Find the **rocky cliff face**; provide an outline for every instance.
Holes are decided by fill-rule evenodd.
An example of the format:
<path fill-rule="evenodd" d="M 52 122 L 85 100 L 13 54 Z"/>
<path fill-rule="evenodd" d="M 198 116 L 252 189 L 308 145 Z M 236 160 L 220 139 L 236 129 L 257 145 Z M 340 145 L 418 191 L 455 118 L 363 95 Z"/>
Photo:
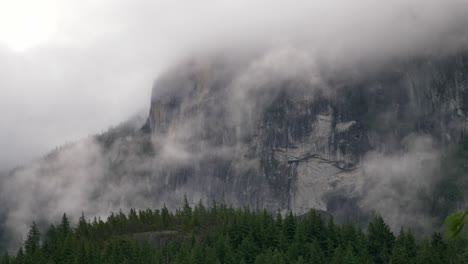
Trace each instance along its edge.
<path fill-rule="evenodd" d="M 365 195 L 369 180 L 374 176 L 366 173 L 368 153 L 387 155 L 406 152 L 410 141 L 415 141 L 419 137 L 430 138 L 428 144 L 439 148 L 460 142 L 466 131 L 466 114 L 468 110 L 468 56 L 461 55 L 432 58 L 420 58 L 390 63 L 383 67 L 365 74 L 312 82 L 303 77 L 297 78 L 270 76 L 268 81 L 261 80 L 269 69 L 256 69 L 260 74 L 246 73 L 253 65 L 242 65 L 246 69 L 225 70 L 226 61 L 211 61 L 203 64 L 193 63 L 174 69 L 161 78 L 154 86 L 150 113 L 144 130 L 151 134 L 156 152 L 166 149 L 181 152 L 188 160 L 180 161 L 175 170 L 162 168 L 156 172 L 167 175 L 164 185 L 167 192 L 186 192 L 191 197 L 194 189 L 200 198 L 274 210 L 291 210 L 301 213 L 311 208 L 326 210 L 337 209 L 336 199 L 354 200 Z M 430 158 L 415 162 L 432 162 Z"/>

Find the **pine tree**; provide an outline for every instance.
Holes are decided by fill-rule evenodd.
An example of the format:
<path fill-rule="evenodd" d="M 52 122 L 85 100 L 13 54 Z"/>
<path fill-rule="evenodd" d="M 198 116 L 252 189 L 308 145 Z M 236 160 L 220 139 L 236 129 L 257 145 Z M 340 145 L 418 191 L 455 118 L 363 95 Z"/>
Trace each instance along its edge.
<path fill-rule="evenodd" d="M 352 245 L 350 241 L 347 246 L 344 254 L 346 255 L 344 256 L 345 262 L 342 264 L 361 264 L 358 259 L 354 252 L 353 246 Z"/>
<path fill-rule="evenodd" d="M 322 264 L 326 263 L 325 258 L 323 251 L 320 247 L 319 243 L 315 241 L 313 243 L 309 243 L 308 246 L 308 257 L 310 261 L 310 263 Z"/>
<path fill-rule="evenodd" d="M 33 222 L 28 233 L 27 238 L 24 244 L 25 253 L 28 258 L 32 257 L 36 252 L 40 250 L 40 235 L 39 230 L 35 222 Z"/>
<path fill-rule="evenodd" d="M 16 255 L 16 259 L 15 257 L 14 262 L 16 264 L 25 264 L 26 262 L 24 253 L 23 248 L 24 247 L 20 247 Z"/>
<path fill-rule="evenodd" d="M 286 264 L 286 262 L 283 255 L 279 250 L 275 249 L 271 258 L 271 264 Z"/>
<path fill-rule="evenodd" d="M 435 263 L 437 262 L 433 262 L 433 258 L 431 250 L 430 243 L 426 240 L 424 241 L 422 241 L 420 246 L 417 252 L 416 260 L 416 264 L 426 264 Z"/>
<path fill-rule="evenodd" d="M 57 253 L 58 258 L 56 261 L 56 263 L 70 264 L 74 264 L 75 260 L 74 255 L 75 255 L 74 250 L 73 239 L 72 235 L 69 231 L 68 234 L 65 238 Z"/>
<path fill-rule="evenodd" d="M 58 227 L 59 232 L 61 236 L 62 243 L 69 234 L 71 230 L 70 223 L 70 222 L 65 213 L 64 213 L 62 217 L 61 223 Z"/>
<path fill-rule="evenodd" d="M 170 228 L 170 224 L 171 218 L 170 220 L 170 215 L 169 211 L 165 205 L 164 206 L 161 212 L 162 224 L 162 228 L 164 229 L 168 229 Z"/>
<path fill-rule="evenodd" d="M 396 240 L 391 254 L 390 263 L 394 264 L 399 263 L 410 263 L 408 264 L 414 263 L 416 254 L 416 247 L 415 243 L 414 238 L 411 233 L 407 234 L 401 228 L 399 235 Z"/>
<path fill-rule="evenodd" d="M 244 261 L 248 264 L 254 263 L 256 256 L 258 252 L 258 248 L 257 247 L 253 241 L 252 235 L 247 235 L 242 241 L 238 248 L 238 253 L 239 259 L 244 259 Z"/>
<path fill-rule="evenodd" d="M 293 240 L 295 234 L 296 228 L 296 221 L 291 211 L 290 211 L 288 215 L 285 217 L 283 226 L 284 228 L 284 234 L 287 240 L 289 241 Z"/>
<path fill-rule="evenodd" d="M 189 263 L 200 264 L 204 264 L 205 262 L 205 251 L 203 245 L 200 244 L 202 243 L 195 243 L 194 248 L 193 246 L 192 251 Z"/>
<path fill-rule="evenodd" d="M 395 238 L 388 225 L 384 221 L 382 217 L 378 216 L 374 216 L 368 227 L 368 249 L 373 259 L 376 264 L 387 263 L 391 255 Z"/>
<path fill-rule="evenodd" d="M 432 259 L 438 263 L 447 263 L 449 262 L 449 258 L 447 254 L 448 245 L 447 247 L 447 245 L 443 239 L 441 234 L 439 233 L 434 233 L 431 238 L 431 243 Z"/>
<path fill-rule="evenodd" d="M 409 259 L 413 260 L 416 258 L 417 250 L 416 240 L 411 232 L 411 230 L 407 230 L 407 232 L 405 232 L 404 242 L 404 246 L 408 255 Z"/>
<path fill-rule="evenodd" d="M 89 236 L 89 232 L 88 228 L 89 230 L 88 224 L 86 221 L 85 217 L 83 212 L 81 216 L 79 219 L 78 226 L 76 230 L 76 232 L 78 239 L 83 238 L 83 239 Z"/>
<path fill-rule="evenodd" d="M 329 263 L 334 264 L 343 264 L 346 262 L 345 258 L 345 254 L 343 248 L 340 246 L 338 246 L 335 250 L 329 262 Z"/>
<path fill-rule="evenodd" d="M 192 217 L 193 211 L 189 203 L 186 195 L 184 195 L 184 203 L 182 211 L 182 216 L 183 220 L 182 221 L 184 225 L 184 226 L 189 227 L 190 224 L 192 220 Z"/>
<path fill-rule="evenodd" d="M 390 264 L 406 264 L 411 263 L 407 253 L 405 249 L 402 245 L 398 244 L 396 244 L 393 249 L 392 252 L 390 259 Z"/>
<path fill-rule="evenodd" d="M 360 227 L 358 227 L 356 234 L 356 242 L 354 246 L 359 263 L 364 264 L 371 263 L 371 257 L 368 250 L 368 243 L 366 235 L 365 235 Z"/>

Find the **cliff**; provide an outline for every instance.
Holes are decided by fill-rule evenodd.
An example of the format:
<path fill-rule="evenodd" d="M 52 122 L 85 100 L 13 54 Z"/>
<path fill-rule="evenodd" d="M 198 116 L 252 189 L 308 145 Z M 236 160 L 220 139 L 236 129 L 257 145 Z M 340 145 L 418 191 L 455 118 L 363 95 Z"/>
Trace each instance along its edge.
<path fill-rule="evenodd" d="M 101 135 L 61 148 L 38 161 L 9 173 L 1 183 L 0 198 L 6 209 L 0 214 L 1 224 L 9 230 L 6 240 L 24 234 L 32 219 L 44 224 L 66 212 L 77 217 L 82 212 L 93 217 L 131 208 L 180 207 L 185 194 L 190 202 L 220 203 L 266 209 L 271 212 L 285 212 L 289 210 L 301 214 L 311 208 L 327 211 L 342 221 L 361 221 L 372 212 L 379 212 L 396 231 L 401 225 L 431 231 L 447 213 L 465 205 L 467 200 L 468 176 L 466 163 L 468 144 L 460 144 L 465 139 L 468 108 L 468 55 L 463 54 L 410 58 L 365 67 L 358 65 L 352 69 L 328 70 L 320 67 L 301 56 L 267 55 L 252 57 L 216 56 L 182 62 L 160 76 L 154 84 L 149 115 L 145 123 L 127 122 Z M 24 193 L 20 199 L 16 199 L 18 192 Z"/>
<path fill-rule="evenodd" d="M 374 155 L 382 155 L 382 159 L 414 152 L 413 167 L 396 163 L 408 177 L 416 176 L 412 170 L 419 168 L 419 173 L 428 173 L 426 181 L 430 181 L 438 164 L 438 154 L 426 153 L 460 143 L 466 132 L 466 114 L 468 110 L 468 56 L 458 55 L 410 59 L 389 63 L 377 69 L 360 74 L 328 78 L 318 82 L 309 80 L 303 76 L 286 76 L 270 75 L 271 68 L 251 67 L 254 63 L 227 70 L 229 62 L 216 60 L 201 63 L 193 62 L 175 68 L 164 75 L 154 85 L 150 113 L 143 130 L 150 133 L 157 157 L 174 154 L 171 168 L 160 167 L 151 174 L 166 176 L 152 184 L 170 193 L 186 193 L 193 199 L 222 201 L 238 205 L 274 210 L 292 210 L 300 214 L 311 208 L 336 211 L 345 210 L 352 215 L 362 204 L 354 202 L 367 194 L 374 180 L 393 172 L 376 169 Z"/>

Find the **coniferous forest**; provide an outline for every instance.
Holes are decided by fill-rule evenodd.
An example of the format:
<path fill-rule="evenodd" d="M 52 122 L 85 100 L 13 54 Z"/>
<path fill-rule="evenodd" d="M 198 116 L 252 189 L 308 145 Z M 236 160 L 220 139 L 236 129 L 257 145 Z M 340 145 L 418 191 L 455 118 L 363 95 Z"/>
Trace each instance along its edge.
<path fill-rule="evenodd" d="M 130 210 L 129 214 L 113 213 L 104 221 L 98 218 L 87 220 L 83 215 L 73 227 L 69 218 L 64 214 L 59 224 L 51 225 L 42 235 L 37 225 L 33 222 L 25 240 L 15 255 L 3 254 L 0 264 L 45 263 L 221 263 L 341 263 L 390 263 L 394 264 L 405 263 L 468 263 L 468 242 L 466 238 L 445 239 L 441 233 L 435 233 L 431 236 L 417 239 L 409 230 L 402 230 L 395 235 L 380 216 L 376 215 L 364 229 L 350 224 L 339 225 L 330 217 L 313 210 L 304 215 L 296 216 L 291 213 L 284 216 L 280 214 L 274 216 L 265 211 L 254 211 L 247 209 L 237 209 L 223 205 L 213 205 L 208 208 L 200 203 L 193 208 L 186 202 L 182 209 L 171 212 L 165 207 L 159 210 Z"/>

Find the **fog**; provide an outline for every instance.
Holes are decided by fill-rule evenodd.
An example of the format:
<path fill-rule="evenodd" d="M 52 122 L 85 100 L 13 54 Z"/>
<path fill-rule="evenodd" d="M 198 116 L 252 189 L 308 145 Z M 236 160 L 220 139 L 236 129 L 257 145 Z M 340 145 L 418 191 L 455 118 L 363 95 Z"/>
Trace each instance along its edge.
<path fill-rule="evenodd" d="M 0 122 L 0 169 L 10 169 L 38 157 L 56 146 L 100 132 L 135 114 L 141 114 L 147 111 L 153 81 L 161 70 L 179 59 L 209 50 L 222 50 L 226 47 L 257 49 L 294 46 L 305 49 L 331 67 L 350 67 L 354 64 L 396 56 L 437 51 L 449 52 L 462 47 L 466 38 L 466 25 L 468 5 L 465 1 L 372 1 L 368 0 L 348 1 L 213 1 L 209 0 L 195 1 L 89 1 L 66 0 L 58 2 L 43 2 L 50 5 L 58 5 L 59 15 L 57 31 L 47 41 L 23 51 L 16 51 L 0 43 L 0 111 L 3 115 Z M 39 13 L 58 6 L 45 6 Z M 28 1 L 24 1 L 24 9 L 28 8 Z"/>
<path fill-rule="evenodd" d="M 23 164 L 30 164 L 12 174 L 13 178 L 4 178 L 0 187 L 0 197 L 5 206 L 5 223 L 14 239 L 24 233 L 32 220 L 46 221 L 66 211 L 78 214 L 83 211 L 90 215 L 105 215 L 120 208 L 160 206 L 164 203 L 175 204 L 185 191 L 191 200 L 207 199 L 200 190 L 192 192 L 192 186 L 188 184 L 171 197 L 162 192 L 159 183 L 168 182 L 170 174 L 156 173 L 164 166 L 175 168 L 218 156 L 239 161 L 237 170 L 245 172 L 257 165 L 253 159 L 232 155 L 245 152 L 237 137 L 226 147 L 214 148 L 205 142 L 193 142 L 210 122 L 211 117 L 199 112 L 194 119 L 168 128 L 172 132 L 160 137 L 152 135 L 151 144 L 160 148 L 159 160 L 136 155 L 138 146 L 127 142 L 127 137 L 103 155 L 101 147 L 90 136 L 104 131 L 136 115 L 145 119 L 149 111 L 153 82 L 175 64 L 192 58 L 204 68 L 204 58 L 208 66 L 217 57 L 227 59 L 222 68 L 214 64 L 210 72 L 227 85 L 226 100 L 210 105 L 228 113 L 220 123 L 252 129 L 261 109 L 273 101 L 279 92 L 271 82 L 277 81 L 298 80 L 327 97 L 334 94 L 336 88 L 328 86 L 326 80 L 362 75 L 395 61 L 426 55 L 437 56 L 466 50 L 468 41 L 468 5 L 467 1 L 405 0 L 385 1 L 358 0 L 354 1 L 216 1 L 212 0 L 192 1 L 91 1 L 64 0 L 59 3 L 59 17 L 56 32 L 46 41 L 24 50 L 18 50 L 0 41 L 0 150 L 0 171 L 6 171 Z M 365 185 L 369 190 L 363 193 L 362 206 L 370 210 L 383 211 L 384 217 L 392 223 L 414 223 L 413 212 L 420 210 L 419 203 L 402 206 L 415 197 L 411 192 L 438 165 L 439 153 L 431 136 L 410 136 L 400 144 L 406 147 L 402 153 L 383 153 L 375 150 L 365 154 L 363 171 L 370 179 Z M 153 98 L 175 93 L 188 109 L 196 103 L 190 100 L 190 68 L 182 70 L 181 80 L 173 78 L 154 90 Z M 122 166 L 122 178 L 107 181 L 113 176 L 106 166 L 118 159 L 123 150 L 131 154 Z M 216 188 L 220 184 L 211 174 L 198 183 L 205 188 Z M 146 181 L 137 181 L 131 173 L 146 170 L 154 172 Z M 59 146 L 65 146 L 42 161 L 33 161 Z M 156 201 L 148 199 L 143 193 L 156 193 L 160 199 Z M 430 225 L 432 220 L 424 218 L 419 225 Z M 421 162 L 432 162 L 434 167 L 421 167 Z M 132 128 L 139 129 L 145 122 L 139 121 Z M 235 137 L 252 131 L 236 131 Z"/>

